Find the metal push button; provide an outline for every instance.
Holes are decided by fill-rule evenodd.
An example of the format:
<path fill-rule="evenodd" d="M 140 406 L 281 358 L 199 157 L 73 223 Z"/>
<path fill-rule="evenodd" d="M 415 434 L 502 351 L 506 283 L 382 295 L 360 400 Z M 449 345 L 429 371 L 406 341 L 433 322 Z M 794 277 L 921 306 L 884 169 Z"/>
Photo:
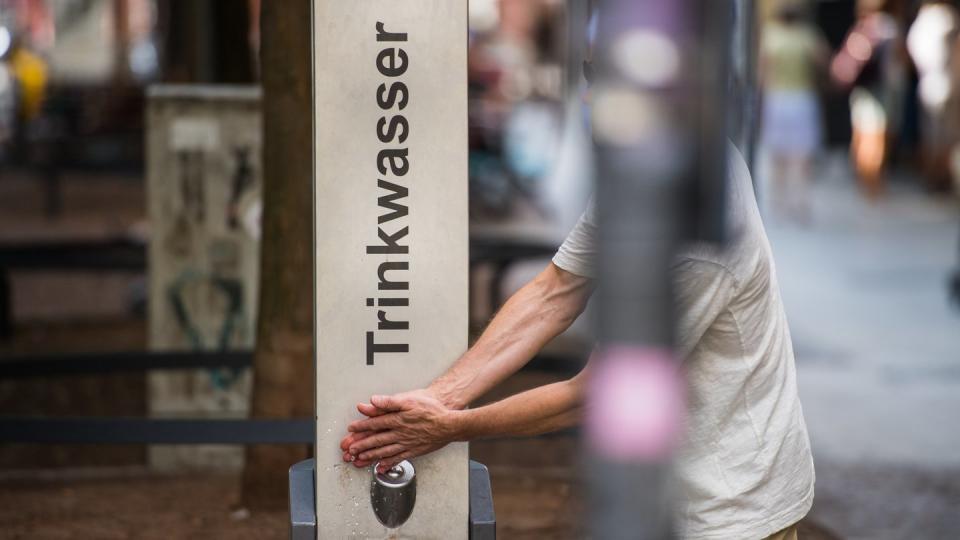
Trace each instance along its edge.
<path fill-rule="evenodd" d="M 412 513 L 416 500 L 416 486 L 415 469 L 409 461 L 403 461 L 382 473 L 377 472 L 379 462 L 372 467 L 373 479 L 371 485 L 371 503 L 375 514 L 379 522 L 389 528 L 396 528 L 402 525 Z"/>

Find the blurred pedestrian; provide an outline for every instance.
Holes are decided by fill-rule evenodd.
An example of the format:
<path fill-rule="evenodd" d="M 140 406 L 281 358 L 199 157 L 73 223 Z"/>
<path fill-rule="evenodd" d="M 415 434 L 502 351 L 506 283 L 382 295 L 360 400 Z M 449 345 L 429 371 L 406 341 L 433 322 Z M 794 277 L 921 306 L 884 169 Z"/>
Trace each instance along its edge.
<path fill-rule="evenodd" d="M 16 160 L 22 162 L 26 160 L 27 152 L 28 131 L 31 125 L 40 115 L 46 97 L 49 75 L 47 62 L 38 54 L 17 34 L 12 37 L 9 53 L 5 56 L 4 61 L 7 65 L 15 86 L 16 105 L 13 147 L 11 157 Z"/>
<path fill-rule="evenodd" d="M 927 0 L 921 7 L 907 35 L 907 49 L 919 75 L 919 99 L 922 111 L 921 126 L 924 167 L 924 173 L 931 188 L 940 190 L 948 187 L 950 179 L 949 162 L 951 149 L 957 140 L 957 120 L 955 112 L 957 97 L 951 70 L 953 51 L 957 38 L 960 15 L 952 2 L 941 0 Z"/>
<path fill-rule="evenodd" d="M 20 39 L 16 37 L 12 42 L 9 60 L 9 64 L 17 81 L 20 92 L 19 114 L 24 123 L 31 121 L 39 115 L 46 95 L 49 76 L 47 62 Z"/>
<path fill-rule="evenodd" d="M 857 177 L 866 193 L 873 198 L 883 191 L 883 168 L 887 157 L 891 134 L 896 131 L 903 80 L 903 72 L 897 47 L 900 35 L 895 19 L 884 11 L 886 0 L 857 0 L 857 19 L 831 65 L 831 73 L 835 81 L 844 88 L 851 88 L 850 101 L 852 132 L 851 153 Z"/>
<path fill-rule="evenodd" d="M 8 142 L 12 141 L 16 125 L 17 111 L 17 96 L 16 79 L 8 63 L 8 59 L 10 55 L 12 42 L 12 36 L 9 30 L 0 23 L 0 162 L 1 164 L 7 151 Z"/>
<path fill-rule="evenodd" d="M 828 45 L 820 32 L 807 21 L 805 4 L 798 0 L 783 0 L 776 9 L 775 17 L 763 30 L 760 52 L 760 73 L 763 90 L 763 115 L 762 144 L 772 159 L 772 199 L 777 212 L 801 221 L 809 220 L 809 198 L 807 194 L 813 159 L 822 141 L 821 111 L 818 93 L 818 77 L 825 72 L 829 59 Z"/>
<path fill-rule="evenodd" d="M 952 44 L 948 71 L 953 91 L 946 105 L 943 113 L 945 120 L 952 128 L 953 142 L 948 159 L 948 166 L 953 183 L 953 192 L 960 197 L 960 24 Z"/>

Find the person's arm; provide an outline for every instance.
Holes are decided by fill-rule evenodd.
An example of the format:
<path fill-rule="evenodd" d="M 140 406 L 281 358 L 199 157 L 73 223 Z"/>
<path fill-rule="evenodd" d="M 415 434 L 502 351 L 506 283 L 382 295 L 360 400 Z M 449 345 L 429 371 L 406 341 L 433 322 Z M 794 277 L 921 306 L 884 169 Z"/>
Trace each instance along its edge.
<path fill-rule="evenodd" d="M 565 271 L 550 263 L 539 275 L 513 295 L 498 312 L 472 348 L 462 355 L 449 370 L 434 381 L 427 390 L 449 408 L 462 409 L 521 368 L 547 343 L 568 328 L 584 309 L 592 291 L 591 280 Z"/>
<path fill-rule="evenodd" d="M 370 418 L 352 422 L 348 427 L 350 434 L 341 444 L 344 459 L 362 468 L 379 459 L 381 468 L 387 468 L 398 462 L 432 452 L 452 442 L 497 436 L 529 436 L 574 426 L 579 422 L 584 404 L 584 384 L 589 367 L 572 379 L 536 388 L 476 409 L 459 410 L 451 408 L 429 392 L 418 391 L 392 396 L 372 396 L 369 410 L 359 409 Z M 688 355 L 736 295 L 740 285 L 712 248 L 704 248 L 678 257 L 672 268 L 677 298 L 678 351 L 683 357 Z"/>
<path fill-rule="evenodd" d="M 555 431 L 575 426 L 580 423 L 583 401 L 582 374 L 572 379 L 535 388 L 482 407 L 459 411 L 456 421 L 458 440 L 465 441 L 479 438 L 511 436 L 532 436 Z"/>
<path fill-rule="evenodd" d="M 511 297 L 493 319 L 473 347 L 461 356 L 448 371 L 436 379 L 427 389 L 400 394 L 394 398 L 417 399 L 411 403 L 431 404 L 434 400 L 445 409 L 460 410 L 521 368 L 549 341 L 564 331 L 584 309 L 592 291 L 592 280 L 566 271 L 551 263 L 540 274 Z M 358 466 L 365 466 L 370 463 L 348 452 L 357 443 L 373 435 L 372 431 L 353 430 L 341 442 L 344 458 Z M 375 396 L 370 403 L 358 404 L 357 409 L 367 417 L 377 417 L 389 412 L 377 404 L 385 397 Z"/>
<path fill-rule="evenodd" d="M 584 309 L 591 293 L 596 232 L 594 208 L 591 203 L 545 270 L 511 297 L 493 319 L 474 346 L 460 357 L 448 371 L 437 379 L 426 389 L 402 394 L 392 398 L 404 398 L 409 406 L 420 406 L 419 410 L 405 410 L 408 417 L 435 417 L 460 410 L 525 365 L 542 346 L 570 326 Z M 361 440 L 385 434 L 370 430 L 354 430 L 340 441 L 344 459 L 359 467 L 370 464 L 350 452 Z M 415 451 L 393 442 L 390 446 L 394 454 L 421 455 L 447 443 L 451 434 L 445 432 L 439 434 L 431 444 L 421 444 Z M 357 410 L 368 417 L 386 417 L 398 414 L 378 406 L 388 398 L 373 396 L 370 403 L 358 403 Z"/>
<path fill-rule="evenodd" d="M 582 415 L 585 373 L 581 373 L 572 379 L 539 387 L 476 409 L 456 410 L 448 408 L 430 396 L 416 393 L 396 396 L 374 396 L 375 406 L 388 413 L 354 422 L 347 428 L 354 433 L 370 433 L 366 437 L 354 441 L 345 449 L 345 458 L 363 466 L 380 459 L 380 469 L 386 469 L 401 461 L 431 452 L 451 442 L 498 436 L 531 436 L 577 425 Z"/>

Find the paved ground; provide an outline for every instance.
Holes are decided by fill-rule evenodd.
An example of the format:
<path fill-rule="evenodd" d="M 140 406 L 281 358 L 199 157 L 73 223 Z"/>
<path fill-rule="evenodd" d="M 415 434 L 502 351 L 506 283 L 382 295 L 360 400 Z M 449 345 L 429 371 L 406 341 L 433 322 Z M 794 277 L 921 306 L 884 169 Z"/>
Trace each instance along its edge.
<path fill-rule="evenodd" d="M 848 539 L 953 538 L 960 536 L 960 433 L 956 419 L 960 408 L 960 313 L 949 308 L 945 282 L 957 259 L 960 210 L 955 200 L 928 196 L 907 179 L 891 183 L 886 199 L 868 204 L 855 190 L 843 157 L 835 157 L 826 164 L 812 192 L 813 219 L 805 227 L 768 217 L 768 231 L 777 259 L 780 281 L 796 348 L 800 389 L 818 467 L 816 518 Z"/>
<path fill-rule="evenodd" d="M 96 539 L 280 539 L 288 536 L 289 527 L 286 509 L 250 512 L 238 508 L 239 480 L 237 475 L 203 473 L 171 476 L 152 473 L 142 468 L 75 470 L 0 476 L 0 538 L 13 540 Z M 574 472 L 566 467 L 495 467 L 490 470 L 494 486 L 499 538 L 529 540 L 548 538 L 569 539 L 580 537 L 575 532 L 578 502 L 575 497 Z"/>
<path fill-rule="evenodd" d="M 286 509 L 249 512 L 238 508 L 239 478 L 234 474 L 197 473 L 172 476 L 153 473 L 141 467 L 126 467 L 0 473 L 0 538 L 13 540 L 100 539 L 279 539 L 288 536 Z M 505 540 L 572 540 L 585 537 L 580 526 L 583 488 L 574 469 L 565 463 L 576 453 L 577 441 L 569 436 L 515 441 L 488 441 L 474 445 L 471 450 L 490 465 L 499 539 Z M 813 523 L 801 523 L 802 540 L 838 540 Z"/>

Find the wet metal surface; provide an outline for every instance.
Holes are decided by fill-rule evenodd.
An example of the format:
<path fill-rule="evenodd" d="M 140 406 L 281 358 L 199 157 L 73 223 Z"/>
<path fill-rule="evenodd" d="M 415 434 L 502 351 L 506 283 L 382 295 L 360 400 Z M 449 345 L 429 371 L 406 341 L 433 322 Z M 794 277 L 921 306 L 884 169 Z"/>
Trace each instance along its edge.
<path fill-rule="evenodd" d="M 383 472 L 378 472 L 379 462 L 371 468 L 372 477 L 371 484 L 371 503 L 374 513 L 381 524 L 388 528 L 393 529 L 400 527 L 410 516 L 415 508 L 416 498 L 416 474 L 413 465 L 408 461 L 404 461 Z"/>

